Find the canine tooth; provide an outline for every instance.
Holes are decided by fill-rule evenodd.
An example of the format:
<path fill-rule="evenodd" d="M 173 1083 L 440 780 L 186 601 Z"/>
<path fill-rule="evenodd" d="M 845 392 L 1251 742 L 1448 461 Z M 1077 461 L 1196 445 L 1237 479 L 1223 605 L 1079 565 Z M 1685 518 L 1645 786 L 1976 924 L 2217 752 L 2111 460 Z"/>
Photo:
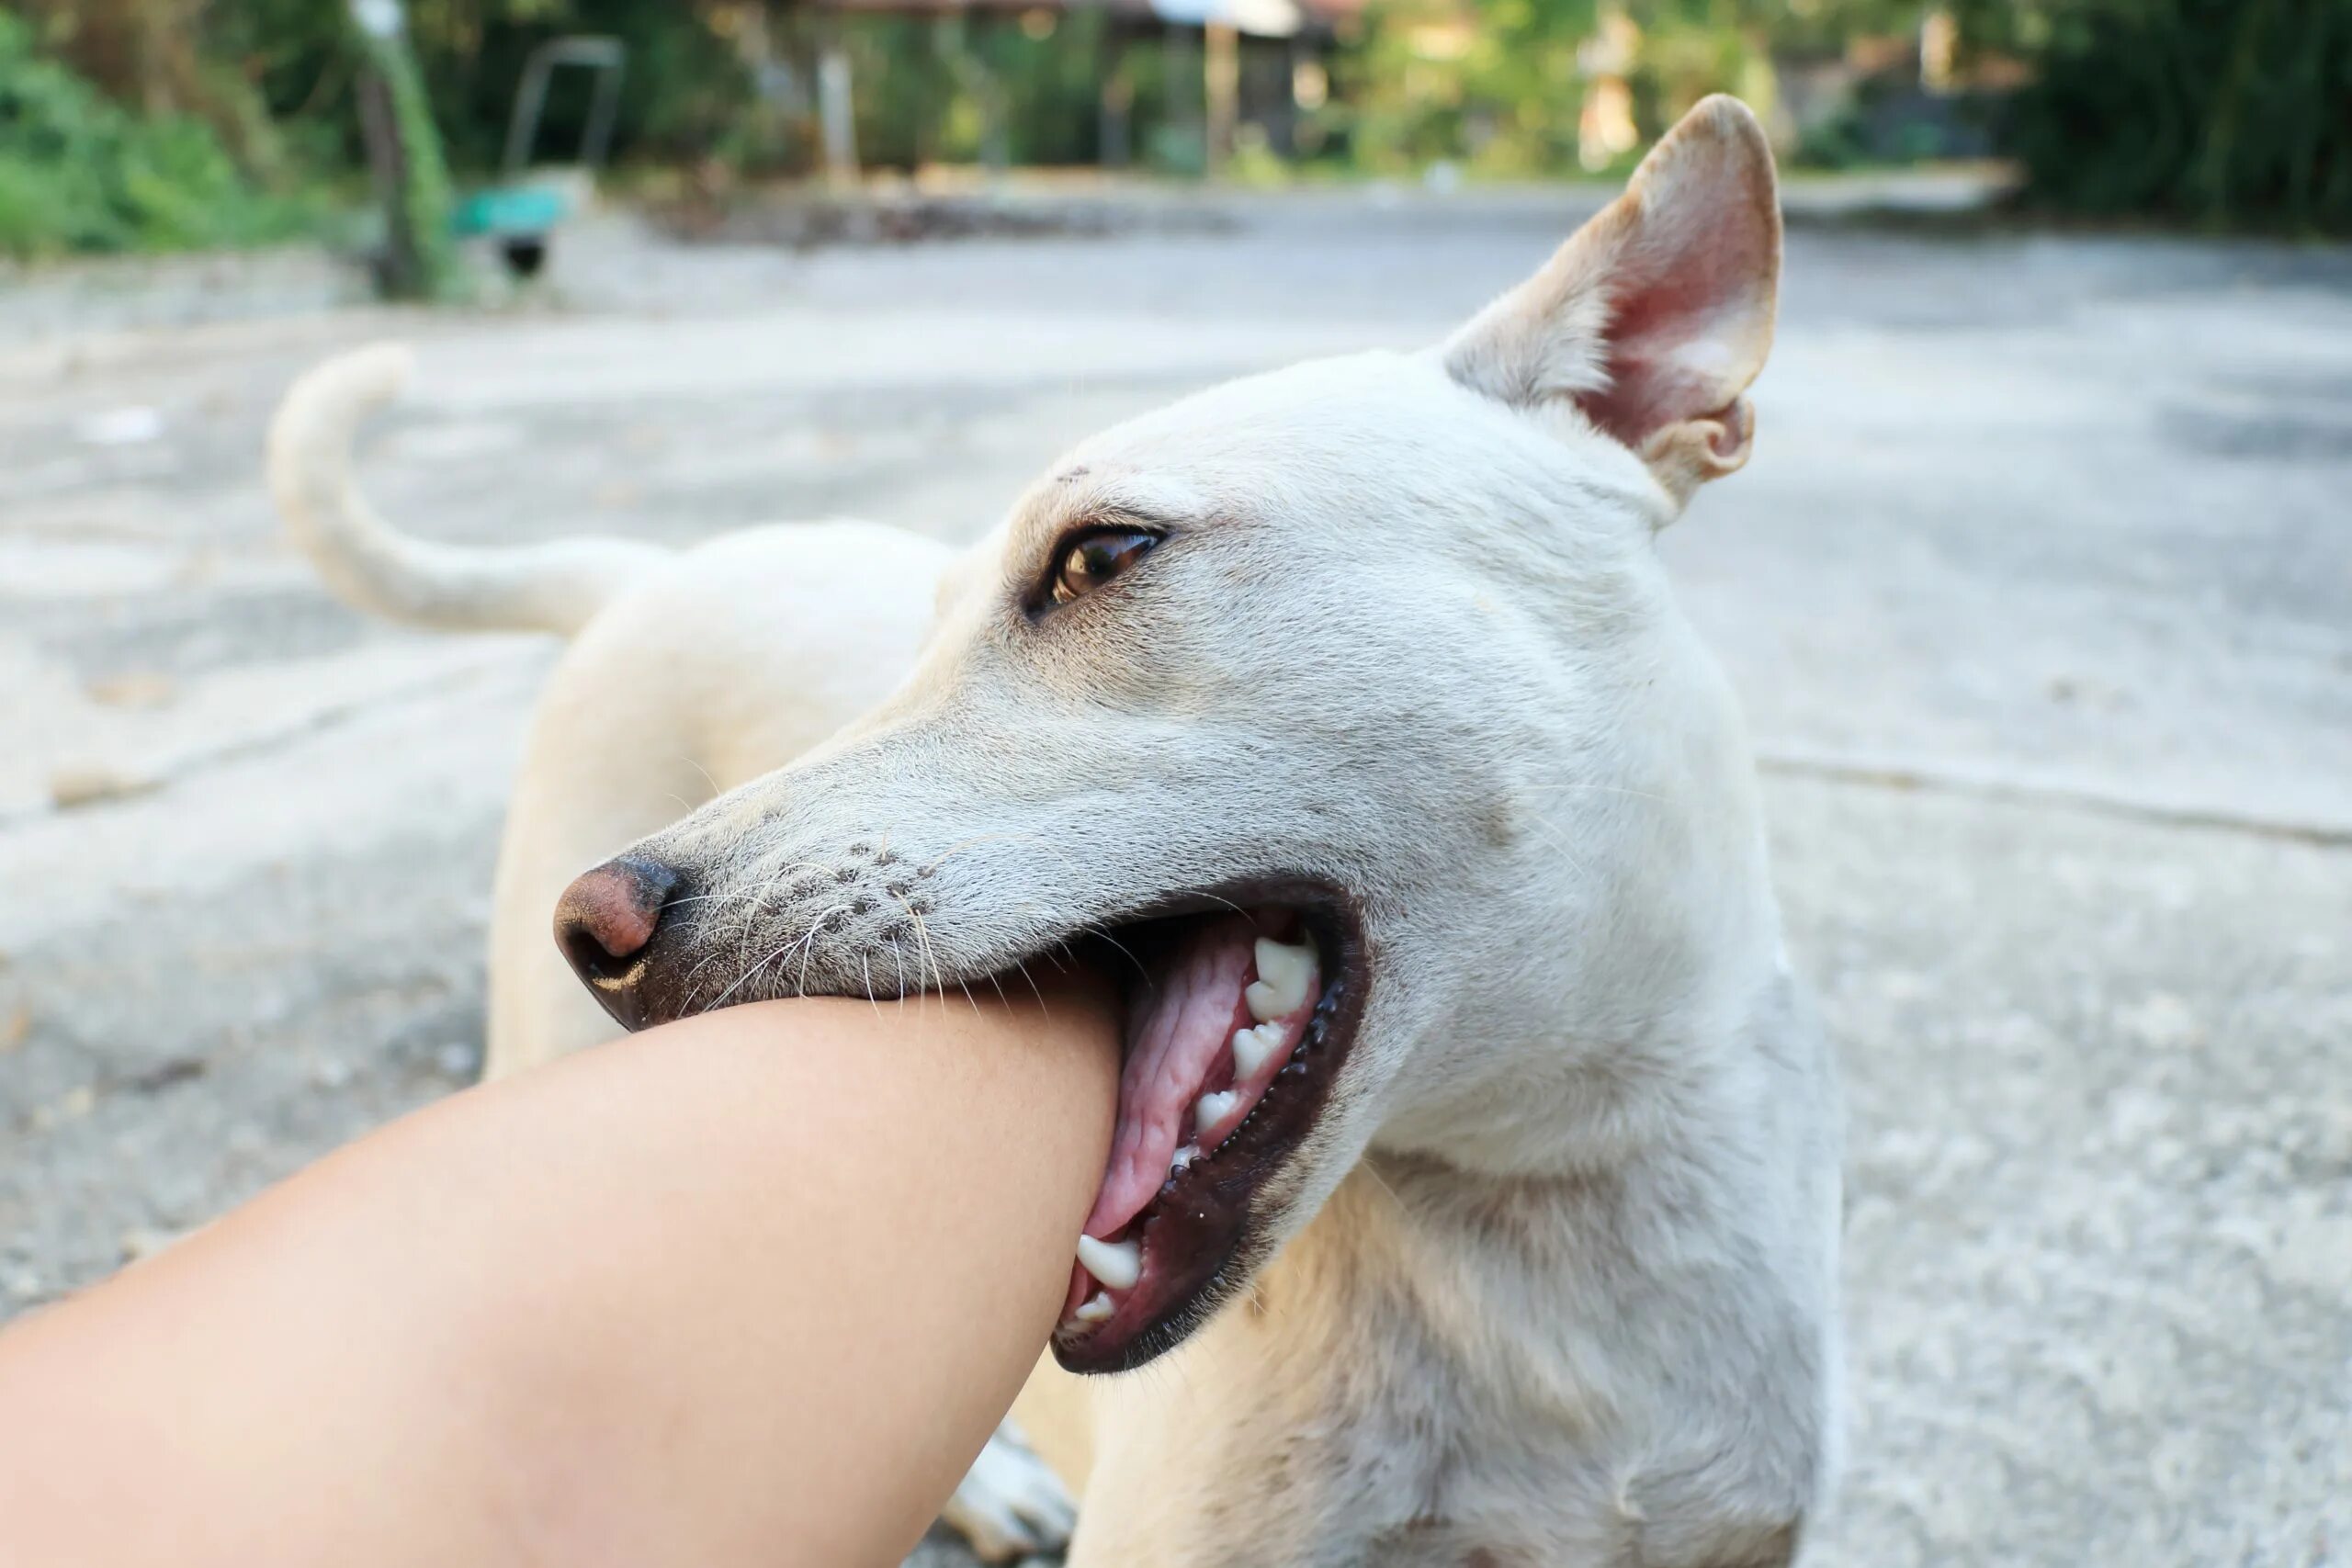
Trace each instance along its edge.
<path fill-rule="evenodd" d="M 1135 1241 L 1114 1243 L 1082 1235 L 1077 1239 L 1077 1259 L 1097 1281 L 1112 1289 L 1125 1290 L 1134 1286 L 1140 1276 L 1140 1246 Z"/>
<path fill-rule="evenodd" d="M 1278 1024 L 1270 1022 L 1254 1027 L 1236 1030 L 1230 1043 L 1237 1077 L 1245 1079 L 1257 1072 L 1279 1043 L 1283 1032 Z"/>
<path fill-rule="evenodd" d="M 1196 1103 L 1196 1127 L 1204 1132 L 1228 1114 L 1239 1101 L 1239 1095 L 1234 1091 L 1228 1090 L 1204 1095 Z"/>
<path fill-rule="evenodd" d="M 1072 1314 L 1077 1321 L 1088 1323 L 1099 1322 L 1111 1316 L 1114 1307 L 1109 1291 L 1099 1292 L 1078 1307 Z"/>
<path fill-rule="evenodd" d="M 1306 998 L 1308 979 L 1317 957 L 1312 942 L 1292 945 L 1260 938 L 1254 945 L 1259 978 L 1245 989 L 1245 998 L 1253 1017 L 1261 1022 L 1281 1018 L 1297 1010 Z"/>

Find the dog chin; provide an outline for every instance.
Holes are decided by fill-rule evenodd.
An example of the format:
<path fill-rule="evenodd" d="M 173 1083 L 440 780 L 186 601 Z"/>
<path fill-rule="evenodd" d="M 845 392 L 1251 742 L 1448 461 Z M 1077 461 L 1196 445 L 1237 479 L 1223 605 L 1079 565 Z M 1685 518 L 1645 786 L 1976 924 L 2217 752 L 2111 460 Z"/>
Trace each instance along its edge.
<path fill-rule="evenodd" d="M 1329 887 L 1259 886 L 1190 897 L 1096 939 L 1096 957 L 1121 978 L 1125 999 L 1125 1042 L 1118 1119 L 1104 1179 L 1082 1234 L 1053 1349 L 1071 1371 L 1109 1372 L 1137 1367 L 1179 1344 L 1248 1280 L 1283 1230 L 1278 1179 L 1318 1122 L 1357 1032 L 1366 984 L 1362 930 L 1351 900 Z"/>

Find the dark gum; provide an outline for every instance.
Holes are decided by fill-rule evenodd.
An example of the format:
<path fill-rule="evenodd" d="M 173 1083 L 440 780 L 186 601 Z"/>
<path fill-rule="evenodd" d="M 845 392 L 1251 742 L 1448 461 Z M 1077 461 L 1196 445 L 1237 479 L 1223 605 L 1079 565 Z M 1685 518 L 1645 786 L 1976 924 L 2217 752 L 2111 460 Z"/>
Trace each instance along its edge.
<path fill-rule="evenodd" d="M 1302 1039 L 1259 1101 L 1218 1147 L 1168 1180 L 1125 1234 L 1143 1245 L 1143 1278 L 1166 1303 L 1130 1330 L 1123 1310 L 1096 1325 L 1064 1324 L 1052 1343 L 1058 1363 L 1073 1372 L 1114 1372 L 1138 1367 L 1172 1348 L 1197 1327 L 1260 1260 L 1250 1224 L 1252 1200 L 1317 1122 L 1360 1021 L 1363 953 L 1355 921 L 1307 909 L 1300 917 L 1321 955 L 1336 962 Z M 1347 1027 L 1336 1046 L 1331 1037 L 1340 1023 Z"/>

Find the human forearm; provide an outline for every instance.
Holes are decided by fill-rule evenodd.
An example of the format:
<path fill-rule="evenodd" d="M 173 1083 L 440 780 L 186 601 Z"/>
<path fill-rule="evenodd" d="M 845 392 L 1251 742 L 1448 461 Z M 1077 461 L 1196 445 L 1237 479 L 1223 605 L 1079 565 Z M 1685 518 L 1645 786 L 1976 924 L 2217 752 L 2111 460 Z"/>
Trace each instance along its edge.
<path fill-rule="evenodd" d="M 913 1536 L 1016 1389 L 1059 1309 L 1073 1239 L 1102 1169 L 1116 1067 L 1107 1012 L 1094 998 L 1059 992 L 1053 1005 L 789 1003 L 718 1014 L 443 1103 L 340 1154 L 150 1264 L 0 1340 L 0 1556 L 125 1562 L 299 1561 L 304 1543 L 342 1562 L 678 1561 L 700 1563 L 883 1561 L 876 1540 Z"/>

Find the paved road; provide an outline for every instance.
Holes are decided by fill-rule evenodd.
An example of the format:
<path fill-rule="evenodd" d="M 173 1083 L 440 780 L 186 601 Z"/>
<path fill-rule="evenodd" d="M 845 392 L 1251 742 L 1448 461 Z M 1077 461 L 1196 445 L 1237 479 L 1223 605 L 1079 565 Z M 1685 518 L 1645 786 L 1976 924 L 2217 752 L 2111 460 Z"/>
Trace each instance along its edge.
<path fill-rule="evenodd" d="M 1781 345 L 1761 390 L 1760 456 L 1667 536 L 1685 599 L 1743 687 L 1762 755 L 1793 950 L 1820 985 L 1851 1079 L 1852 1462 L 1843 1514 L 1818 1561 L 1839 1565 L 2324 1564 L 2352 1562 L 2352 265 L 2343 253 L 2097 240 L 1901 238 L 1823 230 L 1793 236 Z M 441 640 L 362 623 L 324 598 L 278 543 L 257 482 L 258 433 L 283 382 L 327 349 L 394 331 L 423 343 L 424 383 L 371 451 L 369 479 L 392 514 L 449 539 L 540 538 L 587 526 L 683 541 L 750 520 L 847 510 L 967 537 L 1069 438 L 1201 382 L 1326 349 L 1423 342 L 1540 256 L 1566 218 L 1527 203 L 1250 209 L 1230 231 L 822 254 L 661 248 L 607 231 L 569 254 L 562 298 L 492 313 L 413 318 L 336 306 L 333 279 L 296 265 L 76 294 L 0 348 L 0 1316 L 105 1272 L 353 1134 L 464 1081 L 478 1055 L 485 896 L 503 785 L 544 648 L 522 639 Z M 200 306 L 228 321 L 110 331 Z"/>

